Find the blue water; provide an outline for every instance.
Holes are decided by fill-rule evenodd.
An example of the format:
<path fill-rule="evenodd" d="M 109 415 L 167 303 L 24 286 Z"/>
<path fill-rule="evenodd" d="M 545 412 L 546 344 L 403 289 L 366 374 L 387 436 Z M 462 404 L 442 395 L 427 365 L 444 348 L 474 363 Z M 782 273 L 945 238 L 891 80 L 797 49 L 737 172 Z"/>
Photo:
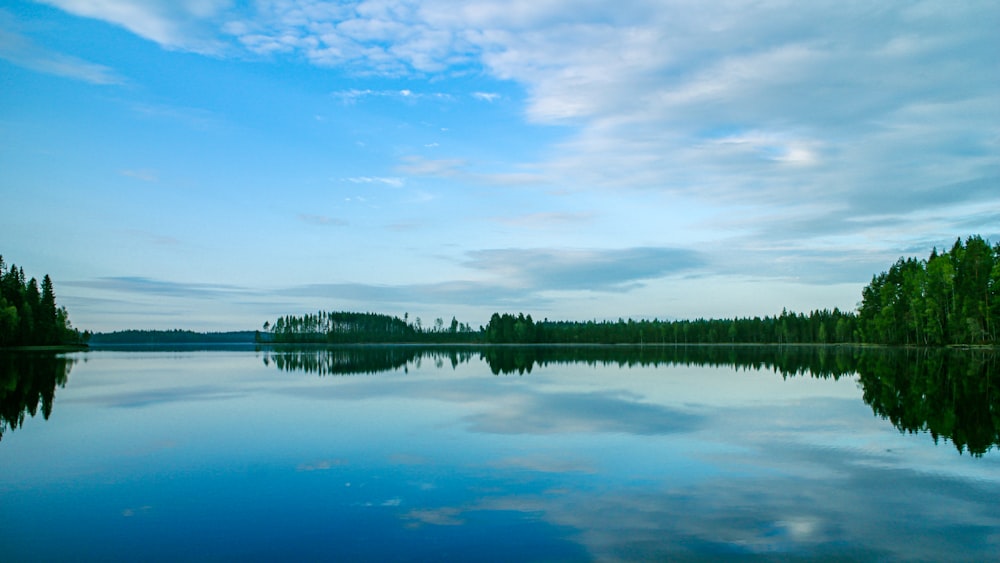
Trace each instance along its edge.
<path fill-rule="evenodd" d="M 419 355 L 382 372 L 322 376 L 310 371 L 278 369 L 266 351 L 99 352 L 71 354 L 74 363 L 46 421 L 40 412 L 2 435 L 0 453 L 0 561 L 189 560 L 547 561 L 705 559 L 991 560 L 1000 552 L 1000 455 L 994 447 L 977 457 L 961 451 L 946 437 L 901 431 L 866 404 L 858 374 L 823 379 L 721 365 L 578 363 L 535 364 L 529 372 L 500 374 L 475 353 L 455 362 Z"/>

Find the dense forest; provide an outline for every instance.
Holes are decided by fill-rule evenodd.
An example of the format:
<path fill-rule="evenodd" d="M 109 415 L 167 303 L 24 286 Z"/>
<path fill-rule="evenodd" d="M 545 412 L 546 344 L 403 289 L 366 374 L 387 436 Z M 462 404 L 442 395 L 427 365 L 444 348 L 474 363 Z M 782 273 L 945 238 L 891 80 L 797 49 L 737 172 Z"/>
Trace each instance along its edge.
<path fill-rule="evenodd" d="M 269 322 L 264 322 L 264 331 L 259 338 L 260 342 L 308 344 L 398 343 L 467 343 L 480 341 L 479 334 L 466 324 L 458 322 L 454 317 L 446 327 L 443 318 L 437 318 L 432 326 L 426 328 L 418 316 L 412 324 L 406 314 L 403 319 L 395 316 L 374 313 L 334 312 L 320 311 L 314 314 L 307 314 L 300 317 L 288 315 L 278 318 L 273 325 Z"/>
<path fill-rule="evenodd" d="M 177 329 L 171 330 L 137 330 L 132 329 L 105 333 L 94 333 L 90 338 L 89 344 L 93 347 L 124 345 L 167 344 L 251 344 L 256 342 L 256 331 L 204 332 Z"/>
<path fill-rule="evenodd" d="M 779 316 L 727 319 L 705 319 L 666 321 L 657 320 L 579 321 L 534 321 L 530 315 L 494 314 L 483 331 L 483 341 L 490 343 L 524 344 L 529 343 L 610 344 L 661 344 L 728 343 L 774 344 L 791 343 L 851 343 L 857 341 L 856 315 L 835 310 L 819 310 L 806 314 L 783 311 Z"/>
<path fill-rule="evenodd" d="M 806 315 L 783 311 L 780 316 L 731 319 L 705 319 L 670 321 L 651 320 L 585 321 L 534 321 L 530 315 L 494 313 L 487 325 L 476 330 L 454 318 L 447 326 L 439 317 L 431 327 L 424 327 L 418 317 L 413 324 L 404 318 L 372 313 L 328 312 L 279 318 L 274 324 L 266 323 L 258 341 L 274 343 L 346 344 L 361 343 L 478 343 L 501 344 L 675 344 L 698 343 L 849 343 L 857 341 L 856 315 L 835 309 L 814 311 Z"/>
<path fill-rule="evenodd" d="M 0 255 L 0 347 L 25 346 L 79 345 L 86 342 L 89 333 L 81 333 L 72 327 L 66 309 L 57 305 L 53 284 L 49 276 L 45 275 L 40 285 L 35 277 L 28 279 L 23 269 L 13 264 L 8 268 Z"/>
<path fill-rule="evenodd" d="M 870 284 L 864 288 L 858 314 L 859 328 L 863 342 L 883 344 L 935 346 L 963 344 L 1000 344 L 1000 243 L 993 247 L 979 236 L 971 236 L 964 242 L 959 238 L 949 251 L 939 254 L 935 248 L 926 260 L 902 257 L 886 271 L 874 276 Z"/>

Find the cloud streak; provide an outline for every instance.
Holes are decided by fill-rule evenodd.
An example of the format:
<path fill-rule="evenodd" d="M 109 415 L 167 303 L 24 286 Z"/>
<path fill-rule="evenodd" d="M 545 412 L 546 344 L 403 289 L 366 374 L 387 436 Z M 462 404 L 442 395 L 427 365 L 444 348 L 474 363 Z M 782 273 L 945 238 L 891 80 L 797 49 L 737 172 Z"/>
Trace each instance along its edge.
<path fill-rule="evenodd" d="M 216 299 L 222 297 L 233 296 L 247 293 L 247 288 L 232 285 L 177 282 L 138 276 L 120 276 L 116 277 L 105 277 L 92 280 L 62 282 L 62 285 L 100 290 L 118 293 L 180 298 Z"/>
<path fill-rule="evenodd" d="M 705 263 L 696 252 L 682 249 L 649 247 L 599 250 L 505 249 L 471 251 L 464 263 L 467 267 L 488 272 L 512 283 L 543 290 L 573 290 L 620 291 L 636 288 L 642 281 L 694 270 Z"/>
<path fill-rule="evenodd" d="M 75 57 L 52 51 L 37 44 L 27 37 L 10 30 L 0 27 L 0 58 L 5 59 L 19 66 L 35 71 L 98 85 L 116 85 L 125 83 L 125 79 L 111 68 Z M 0 9 L 0 25 L 12 25 L 13 19 L 5 12 Z"/>
<path fill-rule="evenodd" d="M 230 4 L 229 0 L 191 0 L 183 2 L 175 2 L 168 0 L 40 0 L 45 3 L 79 16 L 97 19 L 122 27 L 139 36 L 155 42 L 164 47 L 206 54 L 221 54 L 225 49 L 225 43 L 213 37 L 217 19 Z"/>

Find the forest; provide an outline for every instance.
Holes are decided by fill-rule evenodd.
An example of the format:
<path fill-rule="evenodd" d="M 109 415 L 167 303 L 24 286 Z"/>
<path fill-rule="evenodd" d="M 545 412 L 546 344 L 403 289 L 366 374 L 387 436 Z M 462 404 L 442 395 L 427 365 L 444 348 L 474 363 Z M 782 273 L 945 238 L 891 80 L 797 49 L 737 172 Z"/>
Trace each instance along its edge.
<path fill-rule="evenodd" d="M 927 259 L 901 258 L 886 271 L 875 276 L 862 292 L 862 301 L 858 310 L 858 327 L 862 342 L 877 344 L 933 346 L 1000 344 L 1000 243 L 993 247 L 980 236 L 969 236 L 966 241 L 957 240 L 949 251 L 939 254 L 935 247 Z"/>
<path fill-rule="evenodd" d="M 835 309 L 814 311 L 806 315 L 783 311 L 780 316 L 731 319 L 705 319 L 670 321 L 651 320 L 585 321 L 534 321 L 531 315 L 494 313 L 487 325 L 476 330 L 454 318 L 447 326 L 439 317 L 431 327 L 424 327 L 419 318 L 412 324 L 405 318 L 372 313 L 320 312 L 299 317 L 285 315 L 272 324 L 266 323 L 258 341 L 262 343 L 289 344 L 417 343 L 554 344 L 602 344 L 775 343 L 848 343 L 856 342 L 856 315 Z"/>
<path fill-rule="evenodd" d="M 0 255 L 0 347 L 80 345 L 85 343 L 89 336 L 87 332 L 81 333 L 72 327 L 66 309 L 57 305 L 52 279 L 46 274 L 43 278 L 41 284 L 33 277 L 28 280 L 23 269 L 13 264 L 8 268 Z"/>
<path fill-rule="evenodd" d="M 458 322 L 454 317 L 446 327 L 443 318 L 437 318 L 432 326 L 425 327 L 418 316 L 411 324 L 408 314 L 402 318 L 378 313 L 334 312 L 319 311 L 314 314 L 281 316 L 272 324 L 265 321 L 262 332 L 258 337 L 258 341 L 264 343 L 325 344 L 384 343 L 465 343 L 480 342 L 479 333 L 466 324 Z"/>
<path fill-rule="evenodd" d="M 105 333 L 99 332 L 92 335 L 89 341 L 89 345 L 96 348 L 123 345 L 186 344 L 209 344 L 213 345 L 230 344 L 255 344 L 255 331 L 201 332 L 177 329 L 169 330 L 142 330 L 130 329 Z"/>

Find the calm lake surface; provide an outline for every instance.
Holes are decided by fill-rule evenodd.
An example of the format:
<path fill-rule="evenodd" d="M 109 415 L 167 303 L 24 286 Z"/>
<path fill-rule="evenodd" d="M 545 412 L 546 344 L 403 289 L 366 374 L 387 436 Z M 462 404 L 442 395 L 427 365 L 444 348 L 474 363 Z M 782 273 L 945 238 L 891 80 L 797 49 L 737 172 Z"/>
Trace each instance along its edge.
<path fill-rule="evenodd" d="M 569 560 L 997 560 L 1000 555 L 1000 362 L 987 352 L 897 352 L 843 348 L 465 348 L 355 347 L 301 350 L 165 350 L 95 351 L 67 354 L 0 354 L 0 393 L 3 428 L 0 450 L 0 561 L 176 560 Z"/>

